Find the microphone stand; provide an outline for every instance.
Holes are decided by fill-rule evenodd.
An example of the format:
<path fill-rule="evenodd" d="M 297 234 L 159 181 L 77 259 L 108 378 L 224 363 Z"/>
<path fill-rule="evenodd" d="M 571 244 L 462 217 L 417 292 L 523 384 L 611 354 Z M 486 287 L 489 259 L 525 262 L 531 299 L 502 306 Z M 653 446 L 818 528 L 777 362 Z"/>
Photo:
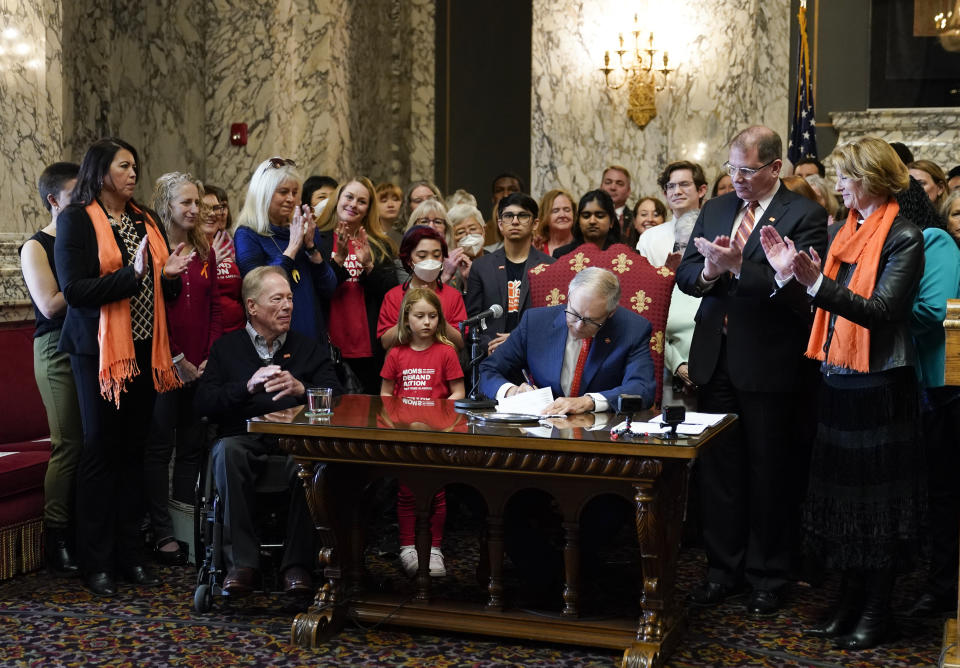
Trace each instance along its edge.
<path fill-rule="evenodd" d="M 486 399 L 479 389 L 480 372 L 479 365 L 486 355 L 480 343 L 480 332 L 487 328 L 485 319 L 481 319 L 477 324 L 469 328 L 467 336 L 470 353 L 469 369 L 470 377 L 470 391 L 466 398 L 455 401 L 455 408 L 463 410 L 479 410 L 495 408 L 497 401 Z M 462 322 L 459 327 L 462 335 L 465 331 Z"/>

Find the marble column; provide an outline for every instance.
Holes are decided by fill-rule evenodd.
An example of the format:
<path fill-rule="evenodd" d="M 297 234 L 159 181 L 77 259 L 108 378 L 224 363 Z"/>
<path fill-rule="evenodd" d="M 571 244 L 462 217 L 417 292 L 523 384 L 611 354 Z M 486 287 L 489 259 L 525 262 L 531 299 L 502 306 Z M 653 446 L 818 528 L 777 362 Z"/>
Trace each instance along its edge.
<path fill-rule="evenodd" d="M 696 0 L 678 0 L 668 3 L 649 2 L 649 11 L 641 23 L 669 52 L 671 67 L 677 67 L 667 80 L 667 88 L 656 95 L 657 115 L 643 130 L 627 117 L 627 88 L 608 90 L 601 72 L 604 51 L 616 49 L 618 32 L 631 29 L 638 2 L 591 0 L 564 4 L 543 0 L 534 0 L 532 58 L 532 192 L 540 193 L 560 185 L 578 194 L 597 187 L 606 164 L 623 164 L 633 173 L 633 202 L 638 196 L 652 194 L 663 197 L 655 183 L 659 172 L 669 161 L 685 159 L 700 162 L 711 181 L 726 158 L 726 142 L 740 129 L 752 124 L 766 124 L 786 136 L 788 115 L 790 0 L 719 0 L 705 4 Z"/>

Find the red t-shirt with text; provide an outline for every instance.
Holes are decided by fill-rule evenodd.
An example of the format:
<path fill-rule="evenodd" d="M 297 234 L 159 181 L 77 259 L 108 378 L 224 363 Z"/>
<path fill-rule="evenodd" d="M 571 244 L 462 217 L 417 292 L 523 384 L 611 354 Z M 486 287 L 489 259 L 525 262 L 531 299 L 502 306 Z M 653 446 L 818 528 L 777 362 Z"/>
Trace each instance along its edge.
<path fill-rule="evenodd" d="M 455 350 L 452 346 L 435 341 L 430 347 L 422 351 L 413 350 L 408 344 L 397 345 L 390 349 L 381 372 L 381 378 L 394 381 L 393 396 L 430 399 L 445 398 L 450 395 L 449 381 L 463 378 L 463 373 Z"/>

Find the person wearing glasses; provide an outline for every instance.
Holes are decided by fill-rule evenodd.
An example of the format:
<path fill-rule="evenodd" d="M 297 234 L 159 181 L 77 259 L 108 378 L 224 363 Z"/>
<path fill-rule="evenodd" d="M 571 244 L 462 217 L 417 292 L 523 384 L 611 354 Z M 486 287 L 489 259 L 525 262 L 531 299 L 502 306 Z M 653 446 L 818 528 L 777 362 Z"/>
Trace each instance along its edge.
<path fill-rule="evenodd" d="M 403 194 L 403 198 L 398 215 L 392 225 L 392 230 L 384 229 L 384 234 L 393 231 L 400 239 L 409 227 L 408 224 L 415 209 L 427 200 L 443 201 L 442 193 L 436 185 L 429 181 L 419 180 L 409 184 Z"/>
<path fill-rule="evenodd" d="M 609 194 L 603 190 L 591 190 L 581 197 L 577 210 L 576 222 L 573 227 L 573 242 L 555 249 L 552 257 L 559 258 L 576 249 L 584 243 L 590 243 L 603 250 L 616 243 L 620 243 L 621 237 L 621 230 L 619 221 L 613 201 Z"/>
<path fill-rule="evenodd" d="M 503 241 L 503 246 L 474 260 L 467 280 L 466 305 L 468 315 L 473 316 L 496 304 L 503 308 L 503 316 L 487 320 L 487 329 L 481 333 L 481 343 L 489 355 L 504 342 L 519 322 L 521 315 L 530 305 L 528 271 L 541 264 L 550 264 L 555 260 L 532 246 L 532 240 L 539 210 L 536 202 L 527 194 L 516 192 L 504 196 L 498 203 L 498 225 Z"/>
<path fill-rule="evenodd" d="M 300 194 L 301 177 L 293 160 L 276 157 L 261 162 L 252 176 L 243 207 L 238 217 L 238 226 L 234 240 L 238 265 L 243 276 L 257 267 L 271 265 L 282 267 L 286 272 L 296 303 L 292 316 L 291 329 L 326 344 L 328 334 L 325 312 L 337 287 L 337 277 L 329 261 L 329 251 L 321 248 L 322 239 L 309 205 L 301 205 Z"/>
<path fill-rule="evenodd" d="M 699 211 L 707 192 L 707 182 L 703 169 L 699 164 L 684 160 L 669 163 L 659 177 L 657 181 L 664 194 L 668 206 L 672 214 L 672 218 L 661 225 L 649 230 L 641 236 L 636 245 L 636 250 L 654 266 L 666 266 L 672 270 L 676 269 L 681 257 L 676 246 L 680 241 L 676 236 L 676 221 L 686 213 Z M 681 243 L 686 244 L 688 238 L 684 238 Z"/>
<path fill-rule="evenodd" d="M 649 348 L 651 325 L 645 318 L 619 306 L 621 290 L 618 279 L 611 271 L 595 267 L 588 267 L 576 274 L 569 284 L 567 302 L 561 305 L 527 309 L 511 336 L 481 364 L 480 390 L 490 397 L 501 398 L 543 387 L 552 388 L 555 400 L 543 409 L 543 414 L 573 414 L 608 411 L 621 393 L 643 396 L 644 409 L 652 404 L 656 386 Z M 519 384 L 510 380 L 521 375 L 525 380 Z"/>
<path fill-rule="evenodd" d="M 705 202 L 676 273 L 681 291 L 702 298 L 690 348 L 689 377 L 698 387 L 698 410 L 716 413 L 736 413 L 740 418 L 713 443 L 698 460 L 702 528 L 709 569 L 706 577 L 690 594 L 694 605 L 715 606 L 748 584 L 754 588 L 747 602 L 747 613 L 755 618 L 775 614 L 780 607 L 791 566 L 791 550 L 799 519 L 796 477 L 802 462 L 796 461 L 795 432 L 801 400 L 798 380 L 805 372 L 804 352 L 812 323 L 807 293 L 795 280 L 780 286 L 760 244 L 760 227 L 771 226 L 801 248 L 823 253 L 827 242 L 826 213 L 822 206 L 780 185 L 782 143 L 779 135 L 768 127 L 752 126 L 739 133 L 731 142 L 725 167 L 732 178 L 735 192 Z"/>
<path fill-rule="evenodd" d="M 232 225 L 227 194 L 225 190 L 217 186 L 205 183 L 203 201 L 205 212 L 200 225 L 209 245 L 214 251 L 217 261 L 217 298 L 220 302 L 222 330 L 224 334 L 243 328 L 245 320 L 241 296 L 242 277 L 236 259 L 236 252 L 230 231 Z"/>

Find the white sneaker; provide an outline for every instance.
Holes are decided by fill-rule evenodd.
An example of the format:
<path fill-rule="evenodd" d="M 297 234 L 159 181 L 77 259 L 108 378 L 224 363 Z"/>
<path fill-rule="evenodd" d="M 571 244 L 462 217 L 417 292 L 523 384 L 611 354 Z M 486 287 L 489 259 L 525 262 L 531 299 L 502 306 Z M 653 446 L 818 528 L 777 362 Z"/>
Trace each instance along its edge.
<path fill-rule="evenodd" d="M 401 546 L 400 555 L 400 559 L 401 565 L 405 573 L 409 576 L 415 576 L 418 570 L 418 555 L 414 545 L 407 545 L 405 546 Z M 441 558 L 441 567 L 442 565 L 442 556 Z M 432 565 L 432 557 L 431 559 L 431 567 Z"/>
<path fill-rule="evenodd" d="M 430 576 L 435 577 L 442 577 L 446 576 L 444 557 L 440 548 L 438 547 L 432 547 L 430 552 L 429 571 Z"/>

